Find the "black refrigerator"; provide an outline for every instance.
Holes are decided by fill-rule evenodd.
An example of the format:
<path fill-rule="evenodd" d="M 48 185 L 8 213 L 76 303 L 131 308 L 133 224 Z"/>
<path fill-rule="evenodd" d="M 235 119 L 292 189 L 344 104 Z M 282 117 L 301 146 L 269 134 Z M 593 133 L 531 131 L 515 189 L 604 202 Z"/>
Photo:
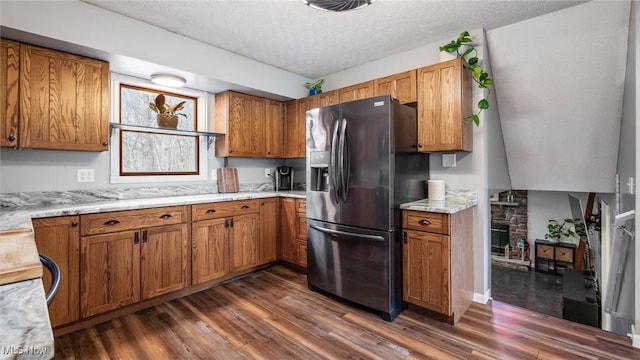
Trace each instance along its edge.
<path fill-rule="evenodd" d="M 425 183 L 429 176 L 428 154 L 417 153 L 417 122 L 415 108 L 400 104 L 389 96 L 379 96 L 311 110 L 306 113 L 307 255 L 308 284 L 310 289 L 347 300 L 378 313 L 386 320 L 391 321 L 402 311 L 402 274 L 401 203 L 418 200 L 426 197 Z"/>

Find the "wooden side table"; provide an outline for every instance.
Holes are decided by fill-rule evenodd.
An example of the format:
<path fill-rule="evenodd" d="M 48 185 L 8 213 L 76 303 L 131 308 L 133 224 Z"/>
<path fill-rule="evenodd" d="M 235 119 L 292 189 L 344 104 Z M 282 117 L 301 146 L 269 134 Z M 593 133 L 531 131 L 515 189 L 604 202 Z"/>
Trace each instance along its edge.
<path fill-rule="evenodd" d="M 576 245 L 569 243 L 560 242 L 558 243 L 553 243 L 546 240 L 536 239 L 535 244 L 535 269 L 537 272 L 541 272 L 557 274 L 563 274 L 565 268 L 573 269 L 575 261 L 576 249 Z"/>

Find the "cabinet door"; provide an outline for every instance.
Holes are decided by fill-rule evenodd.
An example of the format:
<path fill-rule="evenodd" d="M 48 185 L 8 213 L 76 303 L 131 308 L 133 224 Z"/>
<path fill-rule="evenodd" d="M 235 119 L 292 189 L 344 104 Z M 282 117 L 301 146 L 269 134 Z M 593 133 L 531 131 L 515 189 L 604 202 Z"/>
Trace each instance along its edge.
<path fill-rule="evenodd" d="M 230 235 L 230 268 L 231 273 L 246 270 L 258 266 L 259 262 L 258 214 L 250 214 L 231 218 Z"/>
<path fill-rule="evenodd" d="M 124 231 L 116 233 L 82 237 L 81 241 L 80 264 L 81 262 L 80 307 L 81 317 L 85 318 L 140 301 L 140 231 Z"/>
<path fill-rule="evenodd" d="M 277 198 L 270 198 L 266 199 L 263 199 L 260 204 L 260 244 L 259 248 L 260 258 L 259 264 L 264 264 L 278 260 L 277 259 L 277 231 L 278 227 L 277 218 L 277 213 L 278 207 Z"/>
<path fill-rule="evenodd" d="M 296 263 L 296 236 L 295 232 L 296 224 L 295 199 L 289 198 L 280 198 L 280 232 L 279 255 L 280 259 L 293 263 Z"/>
<path fill-rule="evenodd" d="M 194 285 L 226 276 L 229 272 L 229 242 L 228 219 L 214 219 L 212 220 L 200 221 L 192 223 L 192 282 Z"/>
<path fill-rule="evenodd" d="M 463 69 L 462 59 L 455 59 L 418 69 L 418 151 L 425 152 L 452 151 L 472 151 L 472 121 L 465 121 L 464 117 L 472 114 L 471 105 L 471 97 L 468 73 Z"/>
<path fill-rule="evenodd" d="M 20 44 L 9 40 L 0 39 L 0 139 L 0 147 L 16 147 L 18 143 L 19 100 L 19 66 Z"/>
<path fill-rule="evenodd" d="M 408 302 L 450 316 L 450 306 L 449 302 L 450 284 L 449 236 L 423 232 L 406 230 L 404 235 L 407 241 L 403 245 L 403 299 Z"/>
<path fill-rule="evenodd" d="M 294 142 L 294 152 L 292 157 L 301 158 L 306 157 L 306 113 L 307 111 L 318 107 L 318 96 L 310 96 L 302 99 L 298 99 L 297 112 L 298 110 L 298 116 L 296 120 L 295 132 L 290 140 Z"/>
<path fill-rule="evenodd" d="M 281 158 L 283 155 L 284 149 L 283 151 L 284 144 L 283 140 L 284 126 L 284 107 L 282 102 L 271 100 L 266 100 L 266 129 L 265 133 L 266 141 L 265 148 L 267 158 Z"/>
<path fill-rule="evenodd" d="M 69 323 L 79 319 L 79 297 L 80 255 L 79 216 L 69 216 L 61 217 L 34 219 L 33 224 L 35 239 L 39 253 L 50 258 L 59 266 L 62 279 L 58 292 L 49 307 L 49 314 L 52 327 Z M 45 292 L 49 291 L 52 279 L 48 270 L 43 269 L 43 280 Z"/>
<path fill-rule="evenodd" d="M 140 230 L 142 243 L 141 248 L 141 294 L 142 300 L 184 288 L 189 285 L 190 276 L 189 229 L 189 224 L 176 224 Z"/>
<path fill-rule="evenodd" d="M 373 89 L 373 80 L 369 81 L 347 87 L 339 89 L 339 99 L 340 103 L 362 99 L 372 97 L 374 92 Z"/>
<path fill-rule="evenodd" d="M 225 135 L 226 139 L 229 143 L 228 148 L 228 156 L 247 157 L 264 157 L 265 151 L 265 136 L 264 132 L 265 114 L 265 99 L 232 92 L 229 99 L 229 113 L 227 134 Z"/>
<path fill-rule="evenodd" d="M 317 103 L 317 107 L 324 107 L 334 105 L 339 103 L 339 94 L 337 90 L 331 90 L 333 91 L 324 92 L 318 95 L 316 95 L 318 100 Z"/>
<path fill-rule="evenodd" d="M 105 62 L 23 44 L 20 48 L 20 147 L 33 148 L 67 150 L 104 151 L 108 150 L 109 111 L 109 65 Z"/>
<path fill-rule="evenodd" d="M 417 83 L 416 70 L 413 70 L 401 73 L 374 80 L 374 96 L 389 95 L 396 99 L 403 104 L 417 102 Z"/>

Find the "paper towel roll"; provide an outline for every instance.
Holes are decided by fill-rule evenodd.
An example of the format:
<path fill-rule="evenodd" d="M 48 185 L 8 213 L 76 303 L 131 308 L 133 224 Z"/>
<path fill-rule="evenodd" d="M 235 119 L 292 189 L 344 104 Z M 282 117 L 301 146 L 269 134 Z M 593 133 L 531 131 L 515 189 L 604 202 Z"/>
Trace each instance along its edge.
<path fill-rule="evenodd" d="M 445 200 L 445 180 L 428 180 L 428 200 L 436 200 L 441 201 Z"/>

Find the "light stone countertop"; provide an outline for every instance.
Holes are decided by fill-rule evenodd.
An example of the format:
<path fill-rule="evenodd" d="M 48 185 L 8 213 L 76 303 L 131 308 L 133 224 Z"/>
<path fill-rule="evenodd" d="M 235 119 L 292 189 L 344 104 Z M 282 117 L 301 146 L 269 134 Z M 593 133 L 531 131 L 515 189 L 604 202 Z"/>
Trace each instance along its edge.
<path fill-rule="evenodd" d="M 409 210 L 453 214 L 477 205 L 477 192 L 466 190 L 451 190 L 447 189 L 444 201 L 424 199 L 412 202 L 401 204 L 400 208 L 404 210 Z"/>

